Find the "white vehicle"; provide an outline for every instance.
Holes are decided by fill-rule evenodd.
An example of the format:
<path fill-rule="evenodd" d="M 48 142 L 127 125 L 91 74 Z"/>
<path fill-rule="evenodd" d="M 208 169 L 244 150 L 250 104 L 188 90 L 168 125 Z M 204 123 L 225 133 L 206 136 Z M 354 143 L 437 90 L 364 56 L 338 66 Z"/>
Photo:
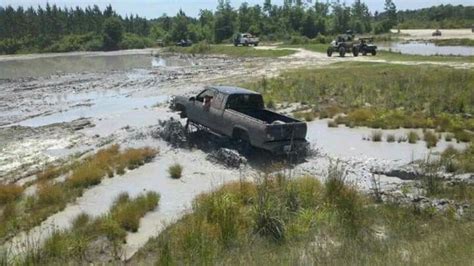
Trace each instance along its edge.
<path fill-rule="evenodd" d="M 255 45 L 253 46 L 258 46 L 259 42 L 259 38 L 258 37 L 254 37 L 252 34 L 248 33 L 238 33 L 234 39 L 234 45 L 236 46 L 240 45 L 244 46 Z"/>

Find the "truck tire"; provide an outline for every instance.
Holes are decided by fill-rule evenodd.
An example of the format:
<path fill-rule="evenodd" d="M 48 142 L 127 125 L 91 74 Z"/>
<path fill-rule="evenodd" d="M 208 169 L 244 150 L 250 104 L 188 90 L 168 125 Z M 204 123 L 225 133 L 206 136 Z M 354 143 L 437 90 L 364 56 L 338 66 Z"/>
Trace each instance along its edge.
<path fill-rule="evenodd" d="M 257 43 L 254 44 L 255 47 L 259 45 L 258 41 Z"/>
<path fill-rule="evenodd" d="M 232 138 L 237 150 L 242 154 L 248 154 L 251 150 L 251 145 L 249 136 L 247 132 L 243 130 L 236 128 L 233 133 L 233 137 Z"/>
<path fill-rule="evenodd" d="M 341 46 L 339 49 L 339 53 L 340 57 L 345 57 L 346 49 L 345 48 Z"/>
<path fill-rule="evenodd" d="M 353 56 L 356 57 L 359 55 L 359 49 L 357 47 L 353 47 L 352 52 L 353 52 Z"/>
<path fill-rule="evenodd" d="M 332 56 L 333 50 L 331 47 L 327 49 L 327 56 L 330 57 Z"/>
<path fill-rule="evenodd" d="M 234 43 L 234 46 L 237 47 L 238 45 L 238 43 Z"/>
<path fill-rule="evenodd" d="M 375 56 L 377 53 L 375 49 L 373 52 L 372 50 L 372 56 Z"/>

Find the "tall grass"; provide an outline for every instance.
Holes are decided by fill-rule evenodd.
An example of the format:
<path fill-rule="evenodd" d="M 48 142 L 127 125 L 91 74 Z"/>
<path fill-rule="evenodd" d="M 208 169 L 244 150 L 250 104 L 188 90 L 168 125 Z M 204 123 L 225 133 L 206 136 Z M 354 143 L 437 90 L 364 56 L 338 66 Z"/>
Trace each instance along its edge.
<path fill-rule="evenodd" d="M 431 214 L 387 203 L 381 203 L 363 195 L 353 186 L 346 181 L 346 170 L 337 164 L 329 168 L 326 180 L 323 185 L 313 177 L 303 177 L 290 180 L 284 175 L 262 175 L 256 183 L 238 182 L 228 184 L 210 193 L 199 196 L 193 204 L 193 211 L 174 224 L 170 226 L 159 236 L 150 240 L 129 263 L 138 264 L 153 261 L 161 265 L 198 264 L 240 265 L 245 263 L 251 265 L 266 264 L 321 264 L 354 265 L 405 264 L 430 263 L 433 259 L 444 263 L 455 262 L 461 264 L 469 264 L 474 257 L 472 251 L 472 233 L 474 228 L 469 218 L 454 219 L 451 214 Z M 464 187 L 464 195 L 471 195 L 467 191 L 474 191 Z M 469 196 L 464 199 L 472 200 Z"/>
<path fill-rule="evenodd" d="M 474 130 L 474 119 L 462 115 L 466 113 L 473 113 L 474 102 L 469 88 L 474 87 L 474 79 L 473 70 L 467 69 L 454 69 L 446 67 L 396 65 L 390 64 L 368 63 L 347 63 L 341 64 L 336 64 L 329 68 L 307 69 L 299 69 L 286 72 L 277 77 L 248 83 L 242 85 L 263 93 L 266 98 L 270 98 L 276 102 L 306 102 L 321 114 L 321 118 L 334 116 L 336 112 L 329 112 L 329 108 L 346 113 L 345 117 L 339 116 L 336 122 L 356 126 L 366 126 L 374 128 L 429 128 L 456 133 L 464 140 L 469 141 L 468 134 L 464 129 Z M 335 78 L 333 74 L 341 71 L 345 73 Z"/>
<path fill-rule="evenodd" d="M 28 250 L 24 261 L 19 264 L 38 265 L 83 264 L 97 263 L 104 258 L 106 262 L 119 261 L 122 254 L 121 246 L 124 241 L 128 231 L 133 232 L 137 231 L 140 218 L 144 216 L 147 212 L 152 211 L 158 204 L 160 196 L 154 192 L 147 192 L 149 193 L 139 195 L 135 198 L 131 198 L 125 193 L 120 194 L 115 201 L 108 214 L 102 216 L 94 219 L 88 215 L 83 213 L 77 216 L 72 222 L 72 228 L 68 230 L 64 230 L 54 231 L 50 237 L 46 239 L 42 245 L 34 249 Z"/>
<path fill-rule="evenodd" d="M 65 208 L 66 204 L 73 201 L 83 193 L 83 191 L 91 186 L 99 184 L 105 176 L 113 177 L 114 173 L 126 168 L 133 169 L 150 161 L 155 157 L 158 151 L 147 147 L 136 149 L 129 148 L 121 151 L 119 145 L 113 145 L 109 147 L 102 149 L 91 155 L 79 161 L 60 167 L 49 167 L 37 174 L 38 180 L 36 194 L 25 197 L 22 200 L 18 200 L 23 192 L 23 188 L 15 185 L 0 186 L 0 205 L 3 200 L 7 203 L 15 203 L 8 208 L 14 211 L 7 218 L 0 219 L 0 239 L 3 241 L 20 231 L 29 229 L 45 220 L 49 216 Z M 50 180 L 61 174 L 66 174 L 72 172 L 67 177 L 65 182 L 53 182 Z M 136 222 L 131 228 L 136 228 Z M 136 214 L 132 220 L 136 221 Z"/>
<path fill-rule="evenodd" d="M 22 194 L 24 189 L 20 186 L 15 184 L 0 184 L 0 204 L 4 204 L 9 203 L 18 199 Z"/>

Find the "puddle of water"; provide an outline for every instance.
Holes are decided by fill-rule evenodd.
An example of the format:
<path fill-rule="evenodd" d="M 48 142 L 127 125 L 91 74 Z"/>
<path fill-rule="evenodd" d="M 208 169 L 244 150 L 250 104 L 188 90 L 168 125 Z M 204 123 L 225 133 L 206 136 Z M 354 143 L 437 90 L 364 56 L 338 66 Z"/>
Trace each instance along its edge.
<path fill-rule="evenodd" d="M 398 143 L 397 142 L 391 143 L 385 141 L 387 134 L 394 134 L 396 139 L 399 137 L 405 137 L 411 129 L 383 130 L 383 142 L 375 142 L 363 140 L 364 137 L 369 137 L 375 129 L 365 128 L 349 128 L 342 126 L 338 128 L 331 128 L 327 126 L 327 120 L 318 120 L 308 123 L 308 131 L 307 138 L 311 143 L 315 143 L 318 148 L 322 148 L 323 152 L 342 159 L 348 159 L 357 158 L 361 160 L 374 158 L 375 159 L 395 161 L 399 161 L 399 163 L 408 163 L 414 160 L 426 159 L 431 153 L 442 152 L 450 145 L 458 149 L 466 147 L 463 143 L 447 142 L 443 139 L 438 142 L 436 147 L 431 149 L 426 149 L 426 143 L 420 140 L 415 144 L 410 144 L 406 142 Z M 422 136 L 422 130 L 416 130 L 420 137 Z"/>
<path fill-rule="evenodd" d="M 87 98 L 86 105 L 81 105 L 76 107 L 72 107 L 64 112 L 60 112 L 45 116 L 40 116 L 21 121 L 16 125 L 35 127 L 47 125 L 55 123 L 68 122 L 83 117 L 88 117 L 99 118 L 105 116 L 109 116 L 128 112 L 131 110 L 141 108 L 145 106 L 151 106 L 158 103 L 163 103 L 168 100 L 168 96 L 164 95 L 153 97 L 133 97 L 126 95 L 115 94 L 109 95 L 106 93 L 91 92 L 93 93 L 82 94 L 76 95 L 70 94 L 67 96 L 47 100 L 53 102 L 56 100 L 62 101 L 78 101 L 82 104 L 85 99 Z"/>
<path fill-rule="evenodd" d="M 193 66 L 199 64 L 191 58 L 169 57 L 155 57 L 151 55 L 143 54 L 125 54 L 123 55 L 62 55 L 58 56 L 52 55 L 50 57 L 46 56 L 36 57 L 25 59 L 24 58 L 18 59 L 0 60 L 0 79 L 31 77 L 38 77 L 47 76 L 60 73 L 101 72 L 116 70 L 145 69 L 163 67 L 170 67 Z"/>
<path fill-rule="evenodd" d="M 433 43 L 429 42 L 421 42 L 409 42 L 405 43 L 395 42 L 389 42 L 377 43 L 378 47 L 382 50 L 390 50 L 394 52 L 401 52 L 402 54 L 423 55 L 427 56 L 434 55 L 449 55 L 470 56 L 474 56 L 474 47 L 462 46 L 437 46 Z"/>

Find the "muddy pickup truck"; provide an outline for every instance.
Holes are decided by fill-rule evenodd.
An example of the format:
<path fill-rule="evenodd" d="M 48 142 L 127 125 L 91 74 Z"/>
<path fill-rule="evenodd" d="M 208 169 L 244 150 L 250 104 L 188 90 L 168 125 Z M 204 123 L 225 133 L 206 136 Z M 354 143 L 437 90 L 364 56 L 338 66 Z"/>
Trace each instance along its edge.
<path fill-rule="evenodd" d="M 224 136 L 241 143 L 242 146 L 249 145 L 266 150 L 276 154 L 282 154 L 297 151 L 307 144 L 306 137 L 307 128 L 306 123 L 271 111 L 265 108 L 263 98 L 261 94 L 243 88 L 222 86 L 211 86 L 206 88 L 196 96 L 188 98 L 181 96 L 176 96 L 172 101 L 171 108 L 180 112 L 182 118 L 188 118 L 188 124 L 194 124 L 206 128 L 219 135 Z"/>

